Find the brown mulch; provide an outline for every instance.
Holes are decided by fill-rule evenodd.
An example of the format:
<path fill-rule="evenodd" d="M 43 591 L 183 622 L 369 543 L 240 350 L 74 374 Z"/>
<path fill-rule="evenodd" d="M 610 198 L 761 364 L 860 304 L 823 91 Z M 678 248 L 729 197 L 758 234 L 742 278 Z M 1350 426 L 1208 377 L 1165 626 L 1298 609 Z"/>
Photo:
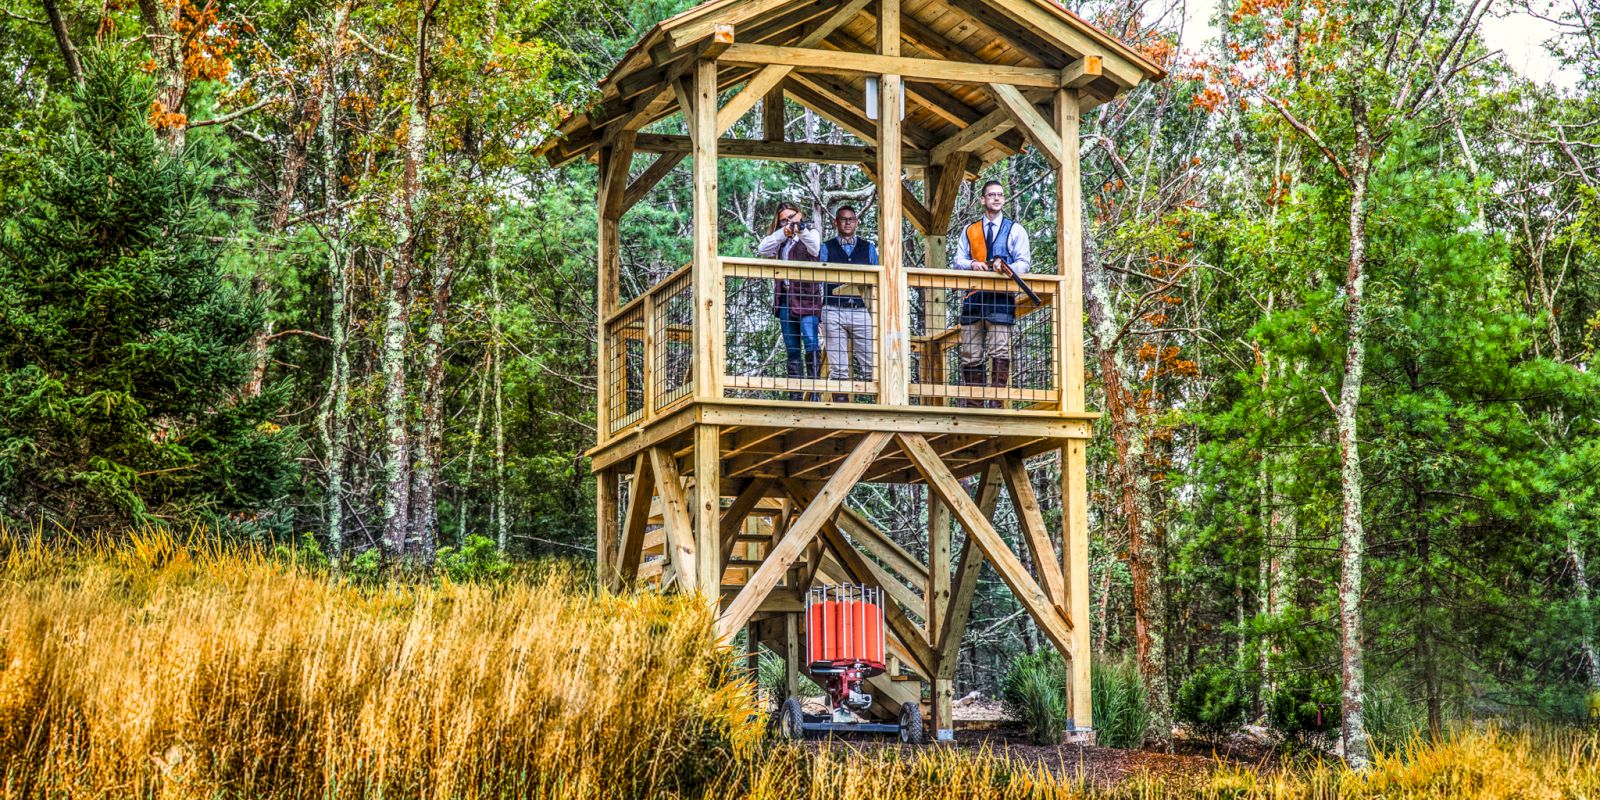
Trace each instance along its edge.
<path fill-rule="evenodd" d="M 923 748 L 949 748 L 996 757 L 1007 757 L 1018 763 L 1038 767 L 1065 778 L 1081 778 L 1096 786 L 1113 786 L 1134 777 L 1179 778 L 1207 773 L 1220 764 L 1267 769 L 1274 767 L 1275 759 L 1270 749 L 1234 748 L 1218 749 L 1196 743 L 1176 743 L 1173 752 L 1146 749 L 1132 750 L 1074 745 L 1043 746 L 1030 744 L 1020 732 L 1011 729 L 989 730 L 958 730 L 955 741 L 919 746 Z M 835 743 L 867 750 L 890 748 L 909 748 L 890 737 L 851 736 L 834 738 Z"/>

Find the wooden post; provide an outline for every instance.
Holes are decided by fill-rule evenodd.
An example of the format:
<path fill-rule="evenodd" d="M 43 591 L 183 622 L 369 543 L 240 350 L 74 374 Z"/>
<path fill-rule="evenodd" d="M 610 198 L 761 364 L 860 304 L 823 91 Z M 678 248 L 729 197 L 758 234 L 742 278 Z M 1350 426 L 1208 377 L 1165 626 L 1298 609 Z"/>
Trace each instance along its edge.
<path fill-rule="evenodd" d="M 939 198 L 937 192 L 939 185 L 942 181 L 943 165 L 931 165 L 924 171 L 923 201 L 931 213 L 930 229 L 925 236 L 925 255 L 924 266 L 928 269 L 946 269 L 948 265 L 946 246 L 945 227 L 938 224 L 941 220 L 941 211 L 938 207 Z M 924 310 L 931 316 L 933 298 L 925 300 Z M 939 305 L 943 304 L 943 290 L 931 290 L 930 294 L 937 294 Z"/>
<path fill-rule="evenodd" d="M 932 677 L 932 724 L 934 741 L 953 740 L 953 722 L 951 718 L 953 695 L 952 670 L 943 665 L 944 654 L 937 648 L 945 630 L 947 609 L 951 592 L 951 524 L 949 508 L 939 501 L 932 490 L 927 490 L 929 512 L 928 579 L 925 596 L 927 612 L 927 639 L 934 647 L 935 669 Z"/>
<path fill-rule="evenodd" d="M 801 635 L 800 615 L 793 613 L 784 614 L 783 642 L 785 669 L 785 697 L 796 697 L 800 693 L 799 684 L 803 654 Z"/>
<path fill-rule="evenodd" d="M 690 131 L 694 184 L 693 211 L 692 292 L 696 305 L 694 317 L 694 390 L 697 397 L 718 400 L 723 397 L 722 384 L 725 371 L 724 324 L 724 287 L 718 258 L 717 89 L 717 65 L 714 59 L 700 59 L 694 67 L 692 84 L 687 94 L 692 107 L 684 110 Z"/>
<path fill-rule="evenodd" d="M 694 460 L 695 478 L 693 499 L 694 531 L 696 542 L 696 569 L 699 587 L 711 605 L 713 614 L 720 611 L 722 575 L 720 520 L 721 507 L 720 476 L 720 428 L 715 425 L 697 425 L 694 431 Z"/>
<path fill-rule="evenodd" d="M 1055 96 L 1055 129 L 1061 140 L 1062 156 L 1057 176 L 1058 271 L 1062 275 L 1059 320 L 1062 408 L 1071 414 L 1084 412 L 1083 284 L 1082 243 L 1083 230 L 1080 166 L 1080 98 L 1077 89 L 1061 89 Z M 1067 441 L 1061 451 L 1063 570 L 1066 583 L 1068 616 L 1072 623 L 1068 699 L 1069 737 L 1093 741 L 1090 659 L 1091 636 L 1088 565 L 1088 522 L 1085 441 L 1076 439 Z"/>
<path fill-rule="evenodd" d="M 877 160 L 881 278 L 877 301 L 879 326 L 879 402 L 888 405 L 907 405 L 909 398 L 908 283 L 903 261 L 902 126 L 900 111 L 904 88 L 902 76 L 883 73 L 880 77 Z M 880 55 L 898 57 L 900 50 L 900 0 L 880 0 L 878 35 Z"/>
<path fill-rule="evenodd" d="M 783 142 L 785 138 L 785 118 L 784 95 L 782 87 L 770 91 L 764 96 L 762 113 L 763 125 L 763 140 L 770 143 Z"/>
<path fill-rule="evenodd" d="M 597 585 L 607 592 L 620 588 L 621 582 L 618 574 L 620 529 L 618 518 L 618 473 L 612 469 L 604 469 L 596 474 L 596 506 L 597 510 L 596 541 L 596 571 Z"/>

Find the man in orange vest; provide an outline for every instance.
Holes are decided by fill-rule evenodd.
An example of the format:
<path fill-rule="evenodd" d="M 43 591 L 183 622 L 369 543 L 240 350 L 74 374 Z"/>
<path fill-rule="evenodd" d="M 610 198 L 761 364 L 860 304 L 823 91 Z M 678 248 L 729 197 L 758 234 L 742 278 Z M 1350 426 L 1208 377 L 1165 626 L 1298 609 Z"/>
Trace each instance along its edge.
<path fill-rule="evenodd" d="M 998 409 L 1010 378 L 1012 334 L 1016 319 L 1015 294 L 1008 290 L 972 290 L 963 300 L 959 317 L 961 380 L 963 385 L 996 387 L 987 406 Z M 1027 233 L 1021 225 L 1003 215 L 1005 194 L 1000 182 L 991 180 L 983 185 L 981 198 L 985 214 L 966 228 L 965 235 L 958 238 L 956 255 L 953 265 L 956 269 L 991 271 L 1002 275 L 1025 274 L 1031 265 L 1031 249 Z"/>

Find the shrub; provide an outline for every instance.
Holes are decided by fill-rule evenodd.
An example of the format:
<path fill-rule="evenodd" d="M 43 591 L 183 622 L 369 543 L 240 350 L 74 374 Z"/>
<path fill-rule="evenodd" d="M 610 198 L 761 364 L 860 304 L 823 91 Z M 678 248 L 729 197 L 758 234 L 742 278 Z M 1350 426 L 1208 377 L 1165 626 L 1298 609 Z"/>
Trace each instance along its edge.
<path fill-rule="evenodd" d="M 1249 691 L 1234 670 L 1212 664 L 1195 673 L 1180 687 L 1174 712 L 1177 719 L 1190 725 L 1205 739 L 1213 741 L 1220 739 L 1243 724 L 1251 700 Z"/>
<path fill-rule="evenodd" d="M 1057 744 L 1061 742 L 1066 725 L 1066 674 L 1064 661 L 1059 653 L 1052 649 L 1045 649 L 1014 659 L 1004 677 L 1001 686 L 1002 698 L 1009 712 L 1024 725 L 1029 741 L 1035 744 Z"/>
<path fill-rule="evenodd" d="M 1268 695 L 1267 706 L 1270 720 L 1274 728 L 1288 737 L 1302 740 L 1335 729 L 1340 717 L 1339 685 L 1331 677 L 1308 673 L 1292 673 L 1280 679 L 1274 690 Z"/>
<path fill-rule="evenodd" d="M 511 571 L 511 565 L 499 550 L 495 541 L 480 535 L 469 535 L 459 550 L 449 547 L 440 548 L 437 554 L 437 568 L 453 582 L 494 581 L 504 579 Z"/>
<path fill-rule="evenodd" d="M 1146 692 L 1135 661 L 1130 656 L 1116 660 L 1097 661 L 1092 671 L 1092 697 L 1094 726 L 1097 734 L 1097 742 L 1102 746 L 1121 748 L 1137 748 L 1142 745 L 1151 723 Z"/>
<path fill-rule="evenodd" d="M 1363 723 L 1366 733 L 1379 748 L 1392 750 L 1409 742 L 1422 729 L 1426 727 L 1426 712 L 1419 704 L 1408 699 L 1392 687 L 1384 685 L 1371 685 L 1365 694 L 1363 709 Z"/>

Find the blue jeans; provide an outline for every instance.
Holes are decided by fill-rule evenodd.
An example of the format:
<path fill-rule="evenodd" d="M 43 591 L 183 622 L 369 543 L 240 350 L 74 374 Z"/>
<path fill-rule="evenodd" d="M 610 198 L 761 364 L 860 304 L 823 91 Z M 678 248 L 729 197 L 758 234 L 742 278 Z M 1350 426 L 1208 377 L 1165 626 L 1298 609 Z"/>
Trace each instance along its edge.
<path fill-rule="evenodd" d="M 793 316 L 788 306 L 780 307 L 778 316 L 786 354 L 787 377 L 794 378 L 816 377 L 820 364 L 819 315 Z"/>

